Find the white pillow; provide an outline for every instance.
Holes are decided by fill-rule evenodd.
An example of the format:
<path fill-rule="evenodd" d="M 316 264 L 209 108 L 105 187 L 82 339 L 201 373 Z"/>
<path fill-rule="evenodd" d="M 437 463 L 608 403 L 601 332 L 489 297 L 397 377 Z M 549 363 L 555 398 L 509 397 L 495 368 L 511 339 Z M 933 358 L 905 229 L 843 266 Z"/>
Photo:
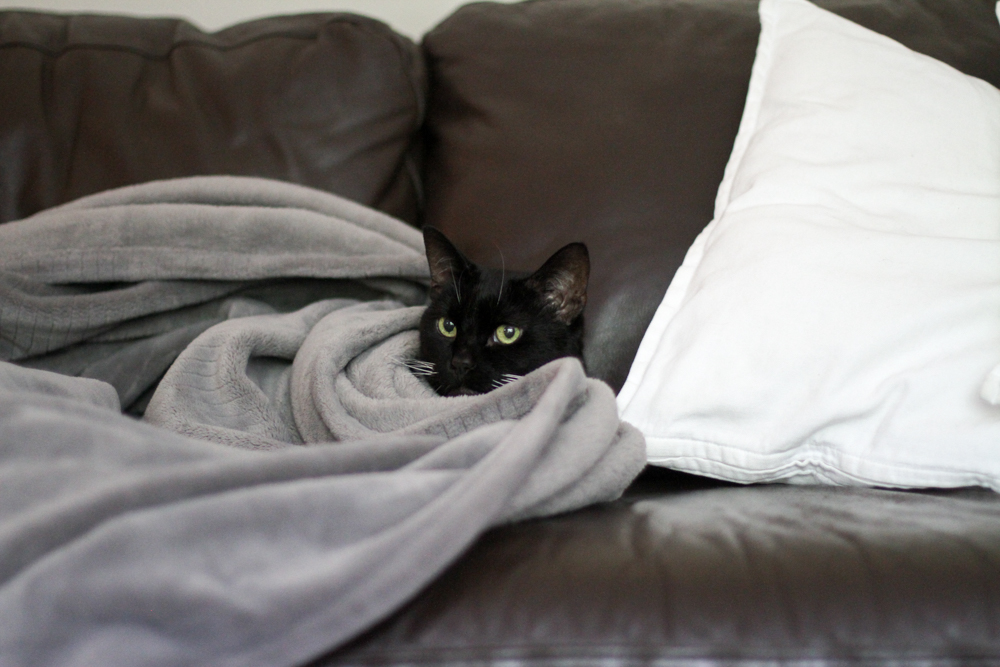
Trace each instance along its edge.
<path fill-rule="evenodd" d="M 802 0 L 761 0 L 762 29 L 743 118 L 717 199 L 715 217 L 689 250 L 645 336 L 618 402 L 623 418 L 639 427 L 647 438 L 649 463 L 740 482 L 776 481 L 915 487 L 989 486 L 1000 491 L 1000 408 L 987 402 L 989 373 L 1000 361 L 1000 90 Z"/>

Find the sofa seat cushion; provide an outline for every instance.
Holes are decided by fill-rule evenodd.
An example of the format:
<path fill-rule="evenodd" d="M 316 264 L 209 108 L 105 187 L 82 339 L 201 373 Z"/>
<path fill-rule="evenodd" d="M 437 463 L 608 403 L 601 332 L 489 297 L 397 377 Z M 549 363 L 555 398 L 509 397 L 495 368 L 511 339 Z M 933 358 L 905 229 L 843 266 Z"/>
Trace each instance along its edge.
<path fill-rule="evenodd" d="M 207 174 L 262 176 L 300 183 L 351 198 L 412 222 L 416 218 L 418 185 L 413 153 L 415 131 L 422 122 L 426 84 L 422 60 L 415 45 L 377 21 L 347 14 L 321 14 L 261 19 L 208 35 L 182 20 L 98 16 L 74 16 L 12 11 L 0 13 L 0 84 L 5 98 L 0 110 L 0 222 L 22 218 L 40 210 L 102 190 L 157 179 Z"/>
<path fill-rule="evenodd" d="M 615 503 L 550 519 L 495 529 L 417 599 L 386 622 L 338 652 L 311 665 L 539 665 L 894 664 L 967 664 L 1000 659 L 1000 501 L 995 493 L 979 489 L 926 493 L 874 489 L 773 486 L 744 487 L 715 484 L 663 470 L 650 469 Z"/>

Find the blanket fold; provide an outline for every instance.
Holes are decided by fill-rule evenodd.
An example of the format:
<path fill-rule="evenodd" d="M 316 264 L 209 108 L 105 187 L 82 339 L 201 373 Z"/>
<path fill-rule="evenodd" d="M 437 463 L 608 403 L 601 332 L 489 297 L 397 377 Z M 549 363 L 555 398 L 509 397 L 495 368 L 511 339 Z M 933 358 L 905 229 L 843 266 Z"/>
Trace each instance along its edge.
<path fill-rule="evenodd" d="M 166 368 L 197 334 L 222 320 L 242 315 L 241 303 L 256 302 L 256 312 L 283 312 L 306 305 L 295 296 L 304 291 L 314 299 L 392 297 L 412 305 L 424 302 L 427 271 L 420 232 L 379 212 L 335 196 L 299 186 L 260 179 L 232 177 L 201 177 L 150 183 L 96 194 L 0 227 L 0 358 L 38 368 L 109 381 L 117 388 L 126 409 L 154 388 Z M 117 367 L 131 368 L 128 378 L 117 377 L 105 361 L 118 354 Z M 152 355 L 160 362 L 146 364 Z M 187 325 L 187 336 L 178 332 Z"/>
<path fill-rule="evenodd" d="M 147 184 L 96 195 L 0 228 L 0 466 L 0 661 L 5 665 L 297 665 L 346 641 L 392 612 L 444 569 L 483 531 L 500 523 L 565 511 L 617 497 L 645 463 L 642 434 L 619 420 L 613 391 L 586 376 L 577 359 L 559 359 L 487 395 L 440 398 L 406 366 L 415 353 L 427 271 L 419 232 L 400 222 L 332 195 L 258 178 L 204 177 Z M 144 422 L 119 414 L 119 401 L 145 410 Z"/>

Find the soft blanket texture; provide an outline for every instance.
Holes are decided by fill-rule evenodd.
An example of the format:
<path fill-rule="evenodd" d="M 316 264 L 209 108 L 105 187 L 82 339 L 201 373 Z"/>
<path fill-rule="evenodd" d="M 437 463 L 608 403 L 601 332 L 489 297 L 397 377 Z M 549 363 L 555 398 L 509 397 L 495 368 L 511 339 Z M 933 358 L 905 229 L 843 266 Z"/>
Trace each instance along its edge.
<path fill-rule="evenodd" d="M 343 199 L 306 188 L 261 179 L 206 177 L 152 183 L 88 197 L 0 228 L 0 359 L 60 372 L 106 380 L 116 388 L 126 408 L 150 389 L 181 350 L 211 325 L 230 318 L 292 310 L 324 297 L 374 298 L 391 295 L 411 304 L 423 303 L 427 270 L 418 231 L 385 215 Z"/>
<path fill-rule="evenodd" d="M 4 665 L 295 665 L 344 642 L 394 610 L 449 564 L 484 530 L 501 522 L 562 511 L 617 497 L 645 462 L 643 437 L 619 420 L 611 389 L 586 377 L 576 359 L 559 360 L 487 396 L 439 398 L 404 365 L 415 349 L 426 269 L 419 232 L 385 216 L 327 194 L 257 179 L 207 177 L 143 185 L 92 197 L 0 228 L 0 354 L 12 363 L 0 363 L 0 659 Z M 146 414 L 146 424 L 118 413 L 120 404 Z"/>

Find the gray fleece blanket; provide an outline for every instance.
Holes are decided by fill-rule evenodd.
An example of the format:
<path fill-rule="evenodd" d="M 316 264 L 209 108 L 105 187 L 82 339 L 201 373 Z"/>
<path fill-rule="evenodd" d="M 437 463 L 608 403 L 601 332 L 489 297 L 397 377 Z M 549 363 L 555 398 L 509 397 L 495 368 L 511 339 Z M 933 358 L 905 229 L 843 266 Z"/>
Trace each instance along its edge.
<path fill-rule="evenodd" d="M 645 462 L 642 436 L 618 419 L 613 393 L 570 359 L 556 361 L 492 393 L 475 397 L 440 398 L 406 366 L 414 354 L 427 270 L 419 233 L 398 221 L 334 196 L 286 184 L 243 178 L 207 177 L 141 185 L 91 197 L 0 228 L 0 385 L 0 665 L 296 665 L 340 645 L 389 614 L 441 572 L 483 531 L 499 523 L 560 512 L 617 497 Z"/>

